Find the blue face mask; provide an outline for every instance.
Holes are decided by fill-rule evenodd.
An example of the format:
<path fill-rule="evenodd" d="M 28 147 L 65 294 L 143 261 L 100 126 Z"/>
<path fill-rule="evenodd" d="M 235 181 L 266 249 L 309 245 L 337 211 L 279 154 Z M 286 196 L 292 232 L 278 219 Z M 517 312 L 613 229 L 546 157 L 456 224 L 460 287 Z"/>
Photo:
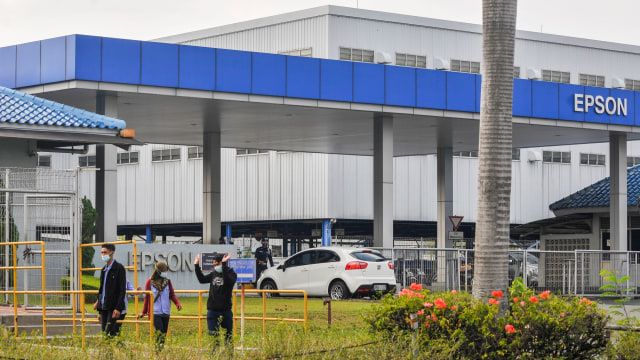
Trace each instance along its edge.
<path fill-rule="evenodd" d="M 218 265 L 220 266 L 215 266 L 214 269 L 217 273 L 222 273 L 222 265 Z"/>
<path fill-rule="evenodd" d="M 165 278 L 167 278 L 168 274 L 167 272 L 161 272 L 160 275 L 160 277 Z"/>
<path fill-rule="evenodd" d="M 102 255 L 101 257 L 104 262 L 108 262 L 110 260 L 110 256 L 108 255 Z"/>

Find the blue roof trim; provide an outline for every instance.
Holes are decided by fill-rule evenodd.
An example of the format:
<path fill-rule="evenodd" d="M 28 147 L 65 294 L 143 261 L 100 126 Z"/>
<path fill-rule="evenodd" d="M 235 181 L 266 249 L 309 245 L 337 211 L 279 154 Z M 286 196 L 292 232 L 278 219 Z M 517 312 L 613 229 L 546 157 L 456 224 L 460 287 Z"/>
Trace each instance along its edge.
<path fill-rule="evenodd" d="M 553 211 L 564 209 L 587 208 L 610 207 L 610 187 L 609 176 L 568 196 L 558 201 L 553 203 L 548 207 Z M 640 199 L 640 165 L 635 166 L 627 169 L 627 202 L 628 206 L 637 206 Z"/>
<path fill-rule="evenodd" d="M 126 128 L 126 123 L 121 120 L 108 117 L 72 107 L 0 86 L 0 123 L 9 123 L 31 125 L 95 128 L 119 130 Z"/>
<path fill-rule="evenodd" d="M 324 59 L 308 59 L 291 56 L 275 56 L 261 53 L 79 35 L 62 37 L 0 48 L 0 86 L 15 88 L 45 84 L 68 80 L 83 80 L 237 93 L 352 102 L 449 110 L 478 113 L 480 101 L 481 75 L 387 65 Z M 640 92 L 581 86 L 523 79 L 514 79 L 513 116 L 520 116 L 583 122 L 640 126 L 640 98 Z M 586 96 L 610 96 L 622 100 L 627 111 L 626 116 L 614 112 L 597 114 L 595 107 L 583 107 Z M 582 96 L 583 104 L 582 111 L 575 109 L 576 95 Z"/>

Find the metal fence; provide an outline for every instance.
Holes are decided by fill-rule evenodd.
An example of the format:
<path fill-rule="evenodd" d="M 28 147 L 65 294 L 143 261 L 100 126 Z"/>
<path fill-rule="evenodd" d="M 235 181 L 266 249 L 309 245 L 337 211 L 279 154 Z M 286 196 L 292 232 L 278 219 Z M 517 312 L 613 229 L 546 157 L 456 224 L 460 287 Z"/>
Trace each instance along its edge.
<path fill-rule="evenodd" d="M 517 278 L 522 278 L 528 287 L 538 290 L 551 290 L 556 293 L 568 295 L 599 295 L 604 291 L 599 289 L 606 283 L 600 273 L 605 270 L 615 273 L 619 277 L 628 276 L 629 278 L 624 287 L 630 289 L 626 295 L 635 295 L 640 293 L 640 252 L 623 252 L 592 250 L 558 251 L 523 250 L 509 251 L 508 275 L 510 285 Z M 433 290 L 450 290 L 471 291 L 473 286 L 474 264 L 474 251 L 467 249 L 403 248 L 377 248 L 386 257 L 393 260 L 397 282 L 402 287 L 407 287 L 412 283 L 418 283 Z"/>
<path fill-rule="evenodd" d="M 0 168 L 0 242 L 42 241 L 47 245 L 46 260 L 47 267 L 46 286 L 47 290 L 63 290 L 63 278 L 75 279 L 77 268 L 74 253 L 79 243 L 81 210 L 77 200 L 77 169 L 69 170 L 52 170 L 44 168 Z M 15 289 L 26 291 L 40 290 L 40 274 L 30 270 L 26 270 L 15 278 L 8 270 L 0 271 L 0 290 L 7 291 Z M 22 264 L 36 266 L 44 262 L 42 250 L 27 246 L 17 248 L 17 261 Z M 47 294 L 46 299 L 48 305 L 70 308 L 69 298 L 53 294 Z M 0 267 L 12 266 L 13 247 L 2 247 L 0 251 Z M 24 294 L 23 300 L 26 307 L 42 307 L 41 295 Z M 4 302 L 9 304 L 11 300 L 5 293 Z M 72 284 L 70 289 L 75 290 L 76 286 Z"/>

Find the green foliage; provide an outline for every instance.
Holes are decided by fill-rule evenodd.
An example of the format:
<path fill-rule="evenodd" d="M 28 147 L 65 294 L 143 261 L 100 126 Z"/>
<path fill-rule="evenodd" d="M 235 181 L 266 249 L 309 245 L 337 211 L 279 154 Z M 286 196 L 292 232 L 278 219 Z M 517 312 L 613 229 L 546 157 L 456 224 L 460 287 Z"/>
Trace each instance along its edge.
<path fill-rule="evenodd" d="M 618 271 L 611 271 L 603 269 L 600 273 L 604 280 L 609 282 L 599 288 L 605 292 L 601 293 L 603 297 L 617 297 L 614 301 L 617 304 L 610 306 L 613 315 L 623 318 L 617 322 L 619 325 L 628 326 L 637 326 L 638 322 L 637 318 L 630 315 L 630 312 L 638 311 L 638 309 L 630 311 L 627 309 L 626 304 L 632 299 L 628 295 L 634 288 L 630 287 L 626 287 L 626 285 L 631 278 L 628 276 L 618 277 Z"/>
<path fill-rule="evenodd" d="M 93 290 L 98 291 L 100 286 L 100 279 L 95 277 L 86 275 L 82 275 L 82 290 Z M 64 277 L 60 278 L 61 288 L 64 290 L 70 290 L 70 277 Z M 97 294 L 86 294 L 85 297 L 85 304 L 93 304 L 97 299 Z"/>
<path fill-rule="evenodd" d="M 385 333 L 388 338 L 407 341 L 414 335 L 423 357 L 442 356 L 444 350 L 449 358 L 480 359 L 502 359 L 507 358 L 530 359 L 590 359 L 604 352 L 609 340 L 609 333 L 605 328 L 607 317 L 596 305 L 587 299 L 574 298 L 567 300 L 556 296 L 547 291 L 537 294 L 525 287 L 521 279 L 516 279 L 508 297 L 499 292 L 494 292 L 488 302 L 472 299 L 469 294 L 452 292 L 431 293 L 414 284 L 411 289 L 403 289 L 397 297 L 386 296 L 367 319 L 373 331 Z M 503 301 L 509 301 L 510 309 L 504 317 L 499 316 L 499 303 Z M 411 330 L 410 314 L 417 318 L 417 330 Z"/>
<path fill-rule="evenodd" d="M 91 201 L 85 196 L 82 200 L 82 209 L 83 207 L 81 244 L 88 244 L 94 242 L 93 237 L 95 233 L 96 223 L 98 216 L 97 210 L 92 205 Z M 86 247 L 82 249 L 82 268 L 92 268 L 96 266 L 92 262 L 95 252 L 94 247 Z M 87 275 L 93 276 L 94 272 L 90 271 L 88 272 L 83 272 Z"/>
<path fill-rule="evenodd" d="M 604 291 L 602 297 L 615 297 L 615 305 L 610 305 L 611 314 L 618 317 L 617 324 L 623 326 L 631 328 L 639 325 L 640 321 L 630 313 L 640 310 L 639 309 L 629 310 L 626 304 L 631 300 L 631 296 L 628 295 L 633 288 L 625 286 L 630 279 L 628 276 L 618 277 L 618 270 L 614 272 L 602 269 L 600 274 L 607 283 L 599 288 Z M 614 337 L 614 341 L 610 342 L 606 352 L 608 359 L 630 359 L 637 358 L 640 353 L 640 333 L 630 329 L 617 332 Z"/>

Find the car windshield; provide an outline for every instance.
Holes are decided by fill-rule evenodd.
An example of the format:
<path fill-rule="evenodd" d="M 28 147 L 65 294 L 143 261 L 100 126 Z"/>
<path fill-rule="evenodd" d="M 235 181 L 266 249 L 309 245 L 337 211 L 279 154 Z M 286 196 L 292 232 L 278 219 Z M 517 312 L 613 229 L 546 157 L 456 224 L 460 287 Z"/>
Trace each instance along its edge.
<path fill-rule="evenodd" d="M 355 251 L 351 253 L 352 256 L 360 260 L 364 261 L 375 262 L 379 262 L 384 261 L 387 259 L 385 257 L 378 253 L 369 251 Z"/>

